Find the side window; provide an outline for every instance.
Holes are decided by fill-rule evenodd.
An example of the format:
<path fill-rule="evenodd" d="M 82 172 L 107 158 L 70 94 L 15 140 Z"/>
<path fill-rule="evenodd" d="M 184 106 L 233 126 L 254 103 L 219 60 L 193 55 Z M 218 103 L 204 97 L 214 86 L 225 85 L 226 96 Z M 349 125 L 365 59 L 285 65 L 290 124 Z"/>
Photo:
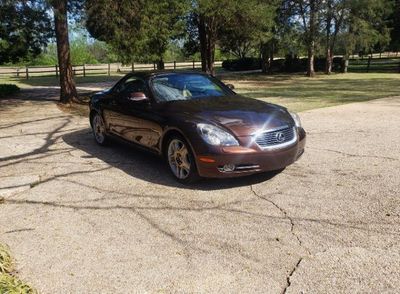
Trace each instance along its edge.
<path fill-rule="evenodd" d="M 133 92 L 143 92 L 147 95 L 147 92 L 145 84 L 143 80 L 133 76 L 125 80 L 126 81 L 121 82 L 121 84 L 116 87 L 115 91 L 123 95 L 126 94 L 126 95 Z"/>
<path fill-rule="evenodd" d="M 136 80 L 130 80 L 129 82 L 125 83 L 125 87 L 122 93 L 127 94 L 129 94 L 135 92 L 142 92 L 146 93 L 145 85 L 143 81 L 139 79 L 134 79 Z"/>

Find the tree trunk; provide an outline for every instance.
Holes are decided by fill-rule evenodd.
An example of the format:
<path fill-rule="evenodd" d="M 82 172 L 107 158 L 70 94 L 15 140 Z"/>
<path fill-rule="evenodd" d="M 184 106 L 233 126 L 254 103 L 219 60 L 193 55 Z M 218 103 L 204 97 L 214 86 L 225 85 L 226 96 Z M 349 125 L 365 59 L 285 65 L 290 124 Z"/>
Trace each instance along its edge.
<path fill-rule="evenodd" d="M 326 51 L 326 64 L 325 73 L 329 75 L 332 71 L 333 57 L 332 51 L 330 47 L 328 47 Z"/>
<path fill-rule="evenodd" d="M 212 37 L 211 34 L 208 37 L 207 56 L 207 73 L 214 75 L 215 73 L 214 65 L 215 49 L 215 43 L 213 39 L 213 35 Z"/>
<path fill-rule="evenodd" d="M 332 38 L 331 34 L 332 18 L 333 18 L 332 11 L 332 2 L 333 1 L 330 0 L 326 1 L 327 8 L 326 21 L 326 45 L 325 50 L 326 54 L 325 71 L 326 74 L 331 74 L 332 68 L 332 61 L 331 57 L 332 53 L 331 46 L 331 38 Z"/>
<path fill-rule="evenodd" d="M 165 69 L 165 65 L 163 60 L 162 57 L 157 61 L 157 70 L 163 70 Z"/>
<path fill-rule="evenodd" d="M 67 0 L 55 0 L 51 2 L 53 8 L 55 23 L 55 31 L 56 35 L 57 47 L 58 60 L 60 72 L 60 102 L 65 103 L 69 103 L 74 100 L 78 100 L 78 97 L 73 76 L 72 67 L 70 57 L 70 50 L 68 32 L 67 7 Z"/>
<path fill-rule="evenodd" d="M 273 63 L 274 57 L 275 45 L 273 41 L 271 41 L 269 54 L 268 67 L 268 73 L 271 74 L 272 74 L 273 70 Z"/>
<path fill-rule="evenodd" d="M 315 45 L 313 40 L 309 46 L 308 51 L 308 59 L 307 76 L 309 77 L 313 77 L 315 76 L 314 61 L 315 54 L 314 49 Z"/>
<path fill-rule="evenodd" d="M 315 45 L 315 38 L 317 14 L 316 0 L 310 0 L 310 19 L 309 23 L 308 42 L 308 59 L 307 76 L 310 77 L 314 77 L 315 75 L 314 65 Z"/>
<path fill-rule="evenodd" d="M 202 67 L 202 71 L 206 72 L 213 75 L 215 74 L 214 66 L 216 37 L 215 35 L 215 31 L 213 27 L 213 19 L 206 19 L 201 14 L 199 17 L 199 25 L 198 25 L 200 44 L 200 48 Z"/>
<path fill-rule="evenodd" d="M 265 74 L 268 72 L 268 57 L 267 46 L 266 44 L 262 44 L 260 49 L 261 65 L 262 73 Z"/>
<path fill-rule="evenodd" d="M 199 18 L 198 27 L 200 43 L 201 63 L 203 72 L 207 72 L 207 36 L 206 32 L 204 16 L 200 14 Z"/>
<path fill-rule="evenodd" d="M 348 72 L 349 58 L 350 57 L 348 53 L 346 53 L 343 57 L 341 65 L 341 71 L 342 73 L 346 73 Z"/>

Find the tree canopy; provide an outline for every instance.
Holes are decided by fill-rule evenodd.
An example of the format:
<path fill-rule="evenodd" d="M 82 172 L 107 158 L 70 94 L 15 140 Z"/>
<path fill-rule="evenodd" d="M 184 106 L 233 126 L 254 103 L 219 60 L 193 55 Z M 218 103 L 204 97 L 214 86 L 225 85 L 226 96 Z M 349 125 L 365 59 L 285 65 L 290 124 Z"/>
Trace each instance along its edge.
<path fill-rule="evenodd" d="M 148 1 L 119 1 L 99 0 L 101 1 L 88 0 L 86 4 L 86 24 L 89 32 L 95 38 L 109 43 L 114 49 L 122 62 L 128 63 L 135 60 L 144 61 L 150 61 L 157 60 L 159 63 L 159 67 L 163 68 L 163 56 L 171 40 L 178 37 L 182 33 L 184 26 L 184 15 L 188 6 L 186 1 L 178 0 Z"/>
<path fill-rule="evenodd" d="M 28 1 L 0 0 L 0 64 L 11 62 L 12 63 L 18 62 L 25 58 L 33 58 L 39 55 L 46 46 L 53 34 L 53 28 L 50 17 L 47 12 L 45 3 L 38 1 Z"/>

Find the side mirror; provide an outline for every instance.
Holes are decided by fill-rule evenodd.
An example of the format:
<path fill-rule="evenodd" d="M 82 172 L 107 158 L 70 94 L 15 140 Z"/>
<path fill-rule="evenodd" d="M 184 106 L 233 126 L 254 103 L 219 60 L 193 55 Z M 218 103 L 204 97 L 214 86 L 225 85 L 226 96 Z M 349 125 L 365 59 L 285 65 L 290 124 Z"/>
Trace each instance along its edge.
<path fill-rule="evenodd" d="M 149 100 L 149 98 L 142 92 L 133 92 L 128 95 L 128 99 L 133 102 L 144 102 Z"/>
<path fill-rule="evenodd" d="M 226 84 L 226 85 L 229 89 L 234 90 L 235 88 L 233 84 Z"/>

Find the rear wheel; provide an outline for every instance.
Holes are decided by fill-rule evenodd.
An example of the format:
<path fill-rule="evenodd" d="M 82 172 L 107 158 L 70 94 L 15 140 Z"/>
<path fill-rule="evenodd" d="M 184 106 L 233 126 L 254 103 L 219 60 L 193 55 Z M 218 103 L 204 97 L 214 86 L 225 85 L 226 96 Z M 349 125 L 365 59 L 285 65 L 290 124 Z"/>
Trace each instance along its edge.
<path fill-rule="evenodd" d="M 94 137 L 96 141 L 99 145 L 103 146 L 107 145 L 108 141 L 108 137 L 107 139 L 105 124 L 103 118 L 97 112 L 92 118 L 92 129 Z"/>
<path fill-rule="evenodd" d="M 175 135 L 169 139 L 166 152 L 167 158 L 168 163 L 171 171 L 175 178 L 180 182 L 185 184 L 192 183 L 200 179 L 198 174 L 194 157 L 190 147 L 184 139 L 180 136 Z"/>

